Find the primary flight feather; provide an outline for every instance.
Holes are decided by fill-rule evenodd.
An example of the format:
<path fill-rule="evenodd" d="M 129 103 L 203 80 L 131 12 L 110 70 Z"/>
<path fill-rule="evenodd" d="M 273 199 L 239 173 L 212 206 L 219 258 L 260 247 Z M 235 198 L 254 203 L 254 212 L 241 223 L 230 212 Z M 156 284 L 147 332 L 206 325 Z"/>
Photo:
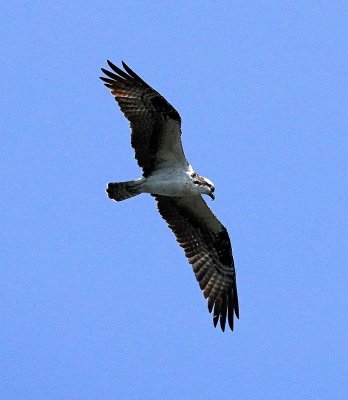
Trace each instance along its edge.
<path fill-rule="evenodd" d="M 215 216 L 203 199 L 202 193 L 214 198 L 215 187 L 210 180 L 198 175 L 186 159 L 181 143 L 181 118 L 177 111 L 156 91 L 152 88 L 122 61 L 124 71 L 108 61 L 111 71 L 101 68 L 106 77 L 101 78 L 116 100 L 121 110 L 130 122 L 131 130 L 131 144 L 135 151 L 135 156 L 143 172 L 142 177 L 132 181 L 109 183 L 106 190 L 110 199 L 117 201 L 121 201 L 143 193 L 149 193 L 155 197 L 159 212 L 175 235 L 178 243 L 183 249 L 188 260 L 191 265 L 204 296 L 208 302 L 208 310 L 213 313 L 213 322 L 215 327 L 220 320 L 221 329 L 225 331 L 226 319 L 231 330 L 234 326 L 234 314 L 239 318 L 239 312 L 235 270 L 230 239 L 226 229 Z"/>

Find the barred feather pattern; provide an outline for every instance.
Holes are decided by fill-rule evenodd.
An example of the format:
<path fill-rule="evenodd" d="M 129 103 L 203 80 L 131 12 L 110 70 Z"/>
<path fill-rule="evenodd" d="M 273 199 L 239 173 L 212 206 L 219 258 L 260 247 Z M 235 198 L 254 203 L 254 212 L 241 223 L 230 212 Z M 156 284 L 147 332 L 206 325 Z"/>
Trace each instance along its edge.
<path fill-rule="evenodd" d="M 135 181 L 128 181 L 124 182 L 108 183 L 106 191 L 108 195 L 109 198 L 116 201 L 122 201 L 131 198 L 140 194 L 141 192 L 141 184 Z"/>
<path fill-rule="evenodd" d="M 186 256 L 191 265 L 204 296 L 207 300 L 209 312 L 213 312 L 213 321 L 215 328 L 220 320 L 221 331 L 225 331 L 226 319 L 231 330 L 234 326 L 234 314 L 239 319 L 239 310 L 235 271 L 230 240 L 226 229 L 218 220 L 207 205 L 201 196 L 181 197 L 156 196 L 158 210 L 176 237 L 177 242 L 184 250 Z"/>
<path fill-rule="evenodd" d="M 166 135 L 177 136 L 173 138 L 170 138 L 169 142 L 175 142 L 180 144 L 179 155 L 175 153 L 174 161 L 180 158 L 182 163 L 187 163 L 182 149 L 181 140 L 181 119 L 178 113 L 157 91 L 152 88 L 124 63 L 122 63 L 124 71 L 117 67 L 110 61 L 107 62 L 112 72 L 102 67 L 102 72 L 108 77 L 100 77 L 115 98 L 121 110 L 129 121 L 132 132 L 131 137 L 131 142 L 132 146 L 135 150 L 135 155 L 139 166 L 143 169 L 143 173 L 145 177 L 151 173 L 162 160 L 158 158 L 158 152 L 168 141 Z M 176 129 L 167 129 L 170 123 L 176 125 Z M 169 145 L 166 153 L 170 158 L 170 150 Z"/>

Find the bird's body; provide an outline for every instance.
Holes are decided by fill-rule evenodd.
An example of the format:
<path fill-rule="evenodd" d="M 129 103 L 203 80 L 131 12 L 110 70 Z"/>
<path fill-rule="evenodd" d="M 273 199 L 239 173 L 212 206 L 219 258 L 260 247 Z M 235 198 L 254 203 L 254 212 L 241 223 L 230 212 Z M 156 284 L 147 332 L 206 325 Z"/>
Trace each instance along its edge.
<path fill-rule="evenodd" d="M 147 193 L 155 195 L 172 196 L 176 196 L 180 197 L 185 196 L 196 196 L 207 191 L 205 187 L 198 188 L 194 183 L 194 179 L 192 176 L 194 172 L 191 166 L 187 165 L 185 169 L 169 167 L 163 168 L 156 170 L 145 178 L 146 177 L 142 177 L 133 182 L 140 184 L 139 190 L 142 193 Z"/>
<path fill-rule="evenodd" d="M 142 186 L 145 193 L 155 194 L 167 196 L 190 196 L 199 194 L 198 190 L 192 182 L 192 179 L 188 170 L 184 171 L 180 169 L 176 168 L 167 168 L 156 171 L 152 174 L 148 176 Z"/>
<path fill-rule="evenodd" d="M 101 69 L 109 78 L 101 77 L 114 96 L 124 114 L 130 122 L 132 133 L 131 140 L 139 166 L 143 169 L 143 176 L 137 180 L 107 184 L 107 192 L 110 199 L 121 201 L 147 192 L 155 197 L 161 216 L 165 219 L 175 235 L 178 242 L 183 249 L 193 269 L 204 295 L 208 300 L 209 312 L 214 311 L 214 326 L 220 321 L 221 329 L 225 329 L 226 318 L 233 331 L 233 315 L 239 316 L 238 300 L 234 264 L 229 236 L 226 229 L 215 216 L 202 198 L 203 193 L 214 199 L 215 187 L 210 180 L 198 175 L 186 159 L 181 142 L 181 118 L 175 109 L 160 95 L 123 63 L 124 72 L 109 61 L 109 65 L 114 72 Z"/>

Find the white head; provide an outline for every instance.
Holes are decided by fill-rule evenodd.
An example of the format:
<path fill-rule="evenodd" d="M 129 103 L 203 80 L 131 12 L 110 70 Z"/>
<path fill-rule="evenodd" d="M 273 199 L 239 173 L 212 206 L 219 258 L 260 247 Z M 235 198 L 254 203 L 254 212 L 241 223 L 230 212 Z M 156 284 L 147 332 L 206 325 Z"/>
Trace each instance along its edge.
<path fill-rule="evenodd" d="M 215 199 L 214 190 L 215 192 L 215 187 L 214 185 L 209 179 L 202 177 L 195 173 L 195 174 L 192 175 L 193 181 L 195 185 L 199 192 L 199 193 L 209 195 L 213 200 Z"/>

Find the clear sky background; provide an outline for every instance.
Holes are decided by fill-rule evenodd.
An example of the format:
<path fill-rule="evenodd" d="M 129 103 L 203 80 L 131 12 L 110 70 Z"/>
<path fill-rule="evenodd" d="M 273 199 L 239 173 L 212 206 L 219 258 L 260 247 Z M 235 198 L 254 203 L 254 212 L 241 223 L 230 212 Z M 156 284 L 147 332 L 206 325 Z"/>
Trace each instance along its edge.
<path fill-rule="evenodd" d="M 347 344 L 347 135 L 347 53 L 348 7 L 345 1 L 179 1 L 175 2 L 157 1 L 13 1 L 1 5 L 1 176 L 0 398 L 5 400 L 136 399 L 344 399 L 348 390 L 343 381 L 348 375 L 344 351 Z M 136 178 L 141 176 L 131 148 L 128 124 L 98 77 L 107 57 L 118 64 L 122 59 L 174 105 L 183 119 L 183 141 L 187 157 L 198 172 L 216 183 L 216 202 L 206 200 L 230 232 L 235 255 L 240 303 L 240 317 L 233 332 L 215 329 L 193 273 L 169 229 L 157 213 L 154 200 L 146 194 L 122 203 L 109 202 L 104 191 L 107 182 Z"/>

